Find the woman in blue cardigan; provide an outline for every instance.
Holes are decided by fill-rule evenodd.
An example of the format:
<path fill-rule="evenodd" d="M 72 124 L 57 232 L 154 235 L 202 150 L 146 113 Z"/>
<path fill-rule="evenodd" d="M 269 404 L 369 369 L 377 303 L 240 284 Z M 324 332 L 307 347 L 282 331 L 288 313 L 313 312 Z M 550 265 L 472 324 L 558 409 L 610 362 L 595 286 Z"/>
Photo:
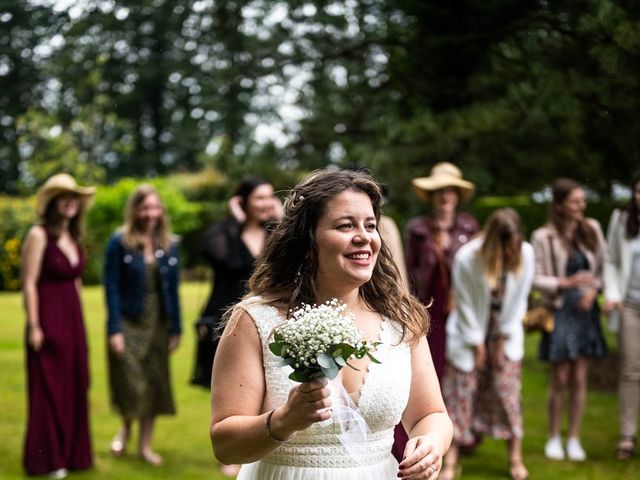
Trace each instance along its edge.
<path fill-rule="evenodd" d="M 104 277 L 108 315 L 109 378 L 112 404 L 122 417 L 123 425 L 111 443 L 111 453 L 115 456 L 124 455 L 134 420 L 139 421 L 140 429 L 138 452 L 141 459 L 155 466 L 162 464 L 162 457 L 152 450 L 151 441 L 155 417 L 161 414 L 176 414 L 169 374 L 168 355 L 179 345 L 181 330 L 180 303 L 178 293 L 179 271 L 178 243 L 170 231 L 169 220 L 157 191 L 149 185 L 141 185 L 130 196 L 125 211 L 125 224 L 110 238 L 106 251 Z"/>

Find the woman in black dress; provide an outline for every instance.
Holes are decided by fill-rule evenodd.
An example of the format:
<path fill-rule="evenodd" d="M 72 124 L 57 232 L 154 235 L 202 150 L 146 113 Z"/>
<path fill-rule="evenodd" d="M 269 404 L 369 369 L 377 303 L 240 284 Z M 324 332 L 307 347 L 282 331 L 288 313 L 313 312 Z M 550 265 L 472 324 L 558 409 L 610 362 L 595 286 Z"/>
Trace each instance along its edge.
<path fill-rule="evenodd" d="M 256 258 L 261 254 L 266 236 L 265 226 L 271 221 L 280 217 L 281 207 L 271 184 L 262 178 L 251 176 L 243 179 L 237 187 L 234 196 L 230 201 L 231 215 L 226 219 L 211 226 L 204 235 L 202 245 L 203 256 L 212 268 L 214 275 L 211 295 L 196 325 L 198 340 L 197 353 L 192 384 L 210 388 L 212 364 L 219 339 L 219 323 L 226 309 L 240 299 L 246 291 L 246 283 L 251 275 Z"/>
<path fill-rule="evenodd" d="M 191 383 L 210 389 L 212 366 L 221 331 L 220 322 L 227 308 L 238 301 L 246 292 L 247 282 L 253 271 L 255 261 L 262 252 L 266 235 L 266 224 L 281 217 L 281 205 L 274 193 L 273 186 L 263 178 L 251 176 L 243 179 L 237 187 L 234 195 L 229 202 L 231 214 L 228 218 L 211 226 L 204 235 L 202 245 L 202 253 L 214 272 L 211 295 L 196 325 L 198 341 L 194 371 Z M 240 466 L 233 465 L 221 465 L 222 474 L 234 477 Z"/>

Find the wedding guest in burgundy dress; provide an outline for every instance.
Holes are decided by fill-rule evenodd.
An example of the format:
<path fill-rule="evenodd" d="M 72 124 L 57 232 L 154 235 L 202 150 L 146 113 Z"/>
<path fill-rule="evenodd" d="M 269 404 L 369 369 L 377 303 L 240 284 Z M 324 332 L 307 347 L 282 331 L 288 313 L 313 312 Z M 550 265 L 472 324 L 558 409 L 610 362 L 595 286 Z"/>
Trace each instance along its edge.
<path fill-rule="evenodd" d="M 445 323 L 452 306 L 451 283 L 451 270 L 455 253 L 478 232 L 479 227 L 475 218 L 468 213 L 458 211 L 459 204 L 468 201 L 475 189 L 474 184 L 462 178 L 462 173 L 454 164 L 442 162 L 433 166 L 429 176 L 412 179 L 412 183 L 417 197 L 422 201 L 431 205 L 431 212 L 410 220 L 406 227 L 406 258 L 410 289 L 421 301 L 425 305 L 429 305 L 429 313 L 431 320 L 431 328 L 427 338 L 431 354 L 438 378 L 442 380 L 446 364 L 445 353 L 446 330 Z M 402 454 L 406 440 L 406 434 L 399 425 L 393 450 L 398 457 Z"/>
<path fill-rule="evenodd" d="M 410 285 L 413 292 L 425 305 L 430 305 L 431 329 L 428 339 L 435 368 L 439 378 L 443 377 L 445 362 L 445 321 L 451 309 L 451 269 L 454 255 L 460 247 L 471 239 L 480 230 L 476 219 L 468 213 L 458 211 L 459 204 L 469 199 L 474 191 L 474 184 L 463 179 L 460 170 L 452 164 L 443 161 L 432 168 L 430 176 L 413 179 L 414 190 L 419 199 L 432 205 L 432 212 L 409 221 L 406 228 L 407 238 L 407 267 Z"/>
<path fill-rule="evenodd" d="M 79 187 L 70 175 L 58 174 L 50 178 L 38 192 L 37 201 L 39 224 L 32 227 L 24 241 L 22 257 L 24 302 L 27 320 L 26 338 L 27 346 L 28 418 L 23 460 L 24 467 L 28 475 L 48 474 L 53 478 L 65 478 L 69 470 L 81 470 L 91 468 L 93 461 L 88 416 L 88 401 L 87 394 L 89 385 L 88 354 L 80 297 L 81 277 L 85 264 L 84 255 L 79 244 L 82 218 L 96 190 L 92 187 Z"/>

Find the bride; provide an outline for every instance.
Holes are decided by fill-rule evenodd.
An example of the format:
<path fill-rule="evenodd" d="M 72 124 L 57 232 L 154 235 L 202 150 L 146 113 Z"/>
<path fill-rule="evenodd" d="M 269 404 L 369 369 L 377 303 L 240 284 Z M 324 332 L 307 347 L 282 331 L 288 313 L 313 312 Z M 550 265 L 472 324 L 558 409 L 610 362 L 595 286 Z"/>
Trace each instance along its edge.
<path fill-rule="evenodd" d="M 221 463 L 244 463 L 237 479 L 300 479 L 325 480 L 340 478 L 359 479 L 436 479 L 452 437 L 452 426 L 444 405 L 425 337 L 429 321 L 423 306 L 407 293 L 387 248 L 381 241 L 377 227 L 380 211 L 380 190 L 373 178 L 359 171 L 317 171 L 300 182 L 290 193 L 285 203 L 284 217 L 272 233 L 249 284 L 249 294 L 234 308 L 221 340 L 213 367 L 211 436 L 215 456 Z M 381 364 L 373 364 L 366 358 L 349 361 L 359 370 L 344 368 L 336 378 L 350 395 L 357 411 L 365 420 L 369 431 L 365 453 L 354 459 L 339 440 L 340 428 L 324 421 L 331 417 L 330 390 L 325 379 L 299 384 L 289 381 L 287 369 L 278 367 L 279 358 L 271 353 L 268 346 L 273 329 L 285 321 L 287 312 L 303 304 L 320 304 L 334 297 L 346 304 L 365 340 L 383 342 L 374 354 Z M 394 426 L 401 420 L 410 438 L 400 465 L 391 454 Z"/>

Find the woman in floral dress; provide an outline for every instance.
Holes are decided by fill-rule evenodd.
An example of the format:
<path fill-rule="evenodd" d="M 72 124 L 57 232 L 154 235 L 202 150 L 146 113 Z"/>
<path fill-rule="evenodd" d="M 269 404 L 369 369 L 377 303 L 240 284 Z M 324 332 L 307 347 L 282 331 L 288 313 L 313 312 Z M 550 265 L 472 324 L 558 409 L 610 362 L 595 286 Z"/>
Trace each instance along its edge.
<path fill-rule="evenodd" d="M 521 363 L 524 353 L 524 336 L 522 322 L 534 273 L 533 247 L 524 241 L 520 220 L 514 209 L 504 208 L 494 212 L 487 220 L 481 235 L 461 248 L 454 259 L 453 274 L 455 306 L 447 322 L 447 355 L 448 365 L 443 382 L 443 396 L 454 425 L 454 441 L 446 456 L 440 480 L 451 480 L 457 474 L 458 446 L 471 441 L 478 435 L 487 435 L 507 441 L 509 453 L 509 473 L 512 479 L 523 480 L 529 475 L 522 461 L 521 442 L 523 432 L 520 400 L 521 386 Z"/>

